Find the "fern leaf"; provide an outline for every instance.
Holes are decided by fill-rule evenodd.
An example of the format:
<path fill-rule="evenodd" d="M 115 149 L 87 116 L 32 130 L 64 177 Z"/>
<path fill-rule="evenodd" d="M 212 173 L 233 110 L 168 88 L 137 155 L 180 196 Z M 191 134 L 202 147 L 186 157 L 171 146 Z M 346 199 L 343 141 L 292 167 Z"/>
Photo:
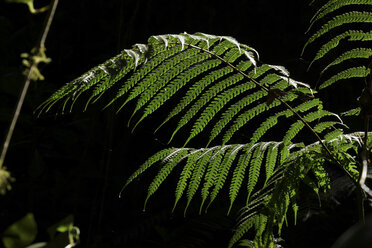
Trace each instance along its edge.
<path fill-rule="evenodd" d="M 200 207 L 199 213 L 200 215 L 204 205 L 204 204 L 209 194 L 209 189 L 214 185 L 219 168 L 221 164 L 222 158 L 223 158 L 225 153 L 228 146 L 226 146 L 217 150 L 213 156 L 212 155 L 211 160 L 208 165 L 207 171 L 205 175 L 203 187 L 202 186 L 201 193 L 202 201 Z"/>
<path fill-rule="evenodd" d="M 175 194 L 175 200 L 174 205 L 172 211 L 173 213 L 178 202 L 182 196 L 187 185 L 187 181 L 190 177 L 195 167 L 195 163 L 200 156 L 203 151 L 198 150 L 192 151 L 194 152 L 189 153 L 187 157 L 187 161 L 181 173 L 176 187 Z"/>
<path fill-rule="evenodd" d="M 166 178 L 172 171 L 179 162 L 188 152 L 186 149 L 182 149 L 168 162 L 161 168 L 149 186 L 147 196 L 145 200 L 144 207 L 144 211 L 146 208 L 147 202 L 150 197 L 151 196 L 156 192 L 159 187 L 163 182 Z"/>
<path fill-rule="evenodd" d="M 162 151 L 158 152 L 152 156 L 133 173 L 127 180 L 125 184 L 122 188 L 120 192 L 120 196 L 122 192 L 128 185 L 130 183 L 140 175 L 142 174 L 149 168 L 157 162 L 162 160 L 164 159 L 173 153 L 174 155 L 175 149 L 173 148 L 167 148 L 169 149 L 160 150 Z M 178 152 L 182 151 L 182 149 L 176 149 L 177 153 Z"/>
<path fill-rule="evenodd" d="M 242 108 L 263 97 L 268 95 L 266 91 L 257 91 L 250 95 L 249 95 L 230 107 L 222 116 L 222 117 L 212 130 L 211 133 L 209 142 L 215 138 L 219 133 L 228 123 Z M 249 121 L 258 115 L 268 110 L 280 105 L 280 101 L 275 101 L 268 106 L 264 103 L 259 104 L 252 108 L 242 113 L 235 119 L 233 123 L 224 134 L 222 144 L 226 144 L 232 137 L 236 131 L 237 131 Z M 272 86 L 277 89 L 282 90 L 288 87 L 288 83 L 283 80 Z M 292 100 L 295 98 L 288 98 L 288 100 Z"/>
<path fill-rule="evenodd" d="M 249 165 L 250 165 L 249 170 L 247 188 L 248 193 L 247 194 L 247 204 L 248 204 L 250 197 L 250 196 L 254 189 L 258 180 L 260 170 L 264 155 L 264 151 L 262 151 L 262 144 L 259 145 L 261 146 L 256 147 L 253 153 L 252 158 Z"/>
<path fill-rule="evenodd" d="M 293 112 L 289 110 L 285 110 L 280 112 L 279 112 L 269 117 L 263 122 L 260 125 L 254 132 L 251 138 L 251 143 L 256 143 L 267 131 L 275 126 L 278 122 L 278 118 L 283 117 L 281 116 L 289 117 L 293 115 Z M 318 99 L 313 99 L 311 100 L 303 103 L 299 105 L 294 108 L 294 111 L 299 112 L 303 112 L 307 111 L 312 108 L 312 107 L 317 106 L 321 103 Z M 297 98 L 293 95 L 286 95 L 288 96 L 283 99 L 287 102 L 293 101 L 293 100 Z"/>
<path fill-rule="evenodd" d="M 330 142 L 330 141 L 339 137 L 341 136 L 339 135 L 343 134 L 343 131 L 341 129 L 337 129 L 333 131 L 328 133 L 324 136 L 324 138 L 326 142 Z"/>
<path fill-rule="evenodd" d="M 167 59 L 176 54 L 176 53 L 181 51 L 181 48 L 177 46 L 174 46 L 166 50 L 164 46 L 153 46 L 155 51 L 158 47 L 161 52 L 162 53 L 156 53 L 156 56 L 151 57 L 151 63 L 146 63 L 138 69 L 136 71 L 119 90 L 116 95 L 106 106 L 106 107 L 110 105 L 114 102 L 119 98 L 126 94 L 128 91 L 134 87 L 134 85 L 141 81 L 147 76 L 151 78 L 151 75 L 155 75 L 157 74 L 153 70 L 161 64 Z M 123 104 L 122 107 L 118 109 L 120 110 L 124 105 Z"/>
<path fill-rule="evenodd" d="M 318 188 L 322 189 L 325 191 L 330 189 L 330 180 L 329 176 L 327 172 L 324 168 L 319 162 L 318 165 L 313 166 L 313 168 L 312 170 L 316 178 L 317 184 L 318 184 Z"/>
<path fill-rule="evenodd" d="M 372 55 L 372 49 L 366 48 L 354 48 L 356 49 L 349 50 L 342 54 L 338 57 L 324 69 L 321 73 L 323 73 L 331 67 L 339 64 L 347 60 L 354 59 L 363 58 L 367 59 L 371 57 Z"/>
<path fill-rule="evenodd" d="M 359 116 L 360 112 L 361 112 L 361 108 L 359 107 L 357 108 L 356 108 L 346 111 L 342 113 L 341 112 L 341 116 Z"/>
<path fill-rule="evenodd" d="M 249 164 L 250 159 L 252 155 L 252 151 L 258 144 L 256 144 L 252 146 L 248 146 L 242 150 L 243 153 L 244 154 L 240 156 L 232 176 L 229 193 L 230 201 L 230 205 L 227 214 L 228 216 L 230 212 L 233 204 L 237 196 L 244 178 L 245 171 Z"/>
<path fill-rule="evenodd" d="M 360 77 L 365 77 L 369 75 L 369 69 L 363 66 L 359 66 L 361 67 L 355 67 L 349 68 L 345 70 L 340 72 L 329 79 L 323 82 L 319 87 L 319 89 L 322 89 L 327 87 L 333 84 L 338 81 L 347 79 L 351 78 Z"/>
<path fill-rule="evenodd" d="M 265 230 L 268 219 L 269 218 L 265 215 L 261 214 L 256 219 L 255 227 L 256 231 L 256 236 L 261 236 L 262 234 Z"/>
<path fill-rule="evenodd" d="M 237 145 L 235 146 L 229 147 L 229 149 L 225 154 L 220 167 L 217 174 L 217 178 L 215 180 L 214 187 L 210 195 L 210 199 L 206 209 L 208 209 L 210 205 L 214 200 L 224 185 L 228 175 L 231 166 L 237 155 L 237 154 L 240 150 L 244 148 L 244 145 Z"/>
<path fill-rule="evenodd" d="M 364 32 L 359 30 L 349 30 L 333 38 L 328 42 L 322 46 L 316 54 L 315 58 L 312 61 L 309 66 L 310 67 L 316 61 L 322 58 L 326 54 L 333 49 L 338 46 L 340 41 L 344 39 L 348 40 L 349 41 L 371 41 L 372 39 L 372 31 L 368 32 Z"/>
<path fill-rule="evenodd" d="M 168 121 L 172 118 L 178 114 L 188 106 L 193 100 L 197 98 L 202 91 L 212 83 L 218 80 L 227 74 L 232 72 L 233 70 L 231 67 L 227 66 L 220 69 L 214 70 L 207 75 L 201 80 L 192 85 L 187 92 L 178 105 L 172 110 L 168 116 L 156 130 L 157 130 Z M 238 54 L 234 54 L 233 59 L 226 58 L 224 59 L 234 61 L 238 58 Z"/>
<path fill-rule="evenodd" d="M 255 216 L 251 218 L 248 218 L 245 222 L 240 224 L 239 227 L 239 229 L 235 231 L 229 243 L 228 248 L 232 248 L 234 244 L 238 242 L 243 236 L 245 234 L 253 227 L 256 222 L 257 218 L 260 218 L 257 216 Z"/>
<path fill-rule="evenodd" d="M 188 139 L 190 140 L 202 131 L 204 128 L 212 119 L 229 101 L 243 93 L 255 87 L 255 83 L 246 83 L 227 90 L 216 96 L 212 101 L 204 110 L 200 115 L 200 116 L 195 122 L 189 137 Z"/>
<path fill-rule="evenodd" d="M 166 101 L 171 95 L 167 98 L 165 98 L 166 94 L 161 94 L 162 92 L 156 96 L 155 95 L 160 89 L 167 85 L 171 87 L 172 85 L 167 83 L 172 82 L 177 83 L 177 87 L 182 87 L 184 83 L 185 83 L 200 74 L 204 71 L 213 67 L 218 65 L 218 62 L 214 61 L 211 63 L 206 62 L 201 66 L 195 70 L 188 69 L 196 64 L 206 60 L 210 56 L 203 54 L 199 56 L 194 56 L 190 59 L 184 60 L 180 63 L 171 68 L 166 74 L 167 75 L 157 79 L 155 83 L 148 87 L 144 92 L 140 92 L 141 94 L 138 100 L 135 108 L 132 115 L 136 114 L 136 112 L 140 109 L 152 99 L 152 101 L 155 101 L 155 105 L 153 108 L 160 105 L 161 103 Z M 145 113 L 137 123 L 137 124 L 142 120 L 148 115 L 155 111 L 148 107 L 145 112 Z M 186 69 L 188 72 L 186 79 L 182 74 Z M 168 93 L 166 87 L 163 92 Z M 133 98 L 137 97 L 136 94 Z M 207 66 L 211 66 L 210 68 Z"/>
<path fill-rule="evenodd" d="M 290 150 L 288 146 L 283 143 L 280 144 L 280 149 L 279 164 L 284 164 L 286 160 L 287 160 L 290 155 Z"/>
<path fill-rule="evenodd" d="M 291 126 L 286 133 L 286 134 L 283 139 L 283 143 L 287 145 L 290 144 L 291 141 L 298 133 L 304 126 L 304 124 L 302 121 L 298 121 L 291 125 Z M 316 110 L 318 111 L 311 112 L 305 115 L 303 118 L 307 123 L 310 123 L 314 121 L 314 120 L 318 120 L 325 116 L 332 115 L 334 114 L 329 112 L 321 109 Z"/>
<path fill-rule="evenodd" d="M 313 129 L 314 129 L 315 132 L 320 133 L 327 129 L 332 127 L 337 124 L 338 124 L 338 122 L 332 121 L 325 121 L 327 122 L 322 122 L 315 125 Z"/>
<path fill-rule="evenodd" d="M 278 148 L 277 144 L 273 143 L 270 143 L 267 149 L 266 163 L 265 166 L 266 178 L 264 183 L 264 187 L 265 186 L 270 178 L 273 174 L 275 167 L 277 159 L 278 153 Z"/>
<path fill-rule="evenodd" d="M 343 1 L 337 0 L 330 0 L 321 7 L 315 14 L 311 20 L 312 24 L 321 19 L 325 16 L 341 8 L 346 6 L 357 5 L 372 5 L 372 1 L 370 0 L 341 0 Z M 312 26 L 310 26 L 307 32 L 311 29 Z"/>
<path fill-rule="evenodd" d="M 140 95 L 140 99 L 137 101 L 137 105 L 134 111 L 134 113 L 139 109 L 140 109 L 146 100 L 150 99 L 157 91 L 160 88 L 184 70 L 195 63 L 206 59 L 210 56 L 203 54 L 199 54 L 197 50 L 193 49 L 188 49 L 181 54 L 176 55 L 170 60 L 168 60 L 156 68 L 154 70 L 151 75 L 149 75 L 143 80 L 133 88 L 128 97 L 122 106 L 124 106 L 126 103 Z"/>
<path fill-rule="evenodd" d="M 190 180 L 189 186 L 187 192 L 187 203 L 184 211 L 184 215 L 186 215 L 186 212 L 190 204 L 190 203 L 194 196 L 200 184 L 201 180 L 204 175 L 205 170 L 210 159 L 212 155 L 212 149 L 207 149 L 207 150 L 198 161 L 196 164 L 196 167 Z"/>
<path fill-rule="evenodd" d="M 207 90 L 189 109 L 186 114 L 182 117 L 172 135 L 171 140 L 178 131 L 179 130 L 185 125 L 199 112 L 201 108 L 220 92 L 227 88 L 227 87 L 232 85 L 244 79 L 245 78 L 241 75 L 239 74 L 235 74 L 223 80 L 218 82 Z M 245 61 L 240 65 L 242 66 L 238 69 L 245 70 L 251 66 L 251 64 L 249 61 Z"/>
<path fill-rule="evenodd" d="M 147 59 L 147 48 L 144 50 L 141 49 L 142 46 L 139 46 L 138 51 L 137 49 L 133 49 L 129 50 L 125 49 L 124 52 L 125 53 L 131 58 L 129 66 L 128 65 L 124 67 L 117 73 L 110 74 L 109 72 L 102 67 L 98 67 L 101 69 L 107 74 L 107 79 L 98 81 L 95 85 L 95 87 L 91 94 L 91 95 L 86 104 L 85 110 L 86 109 L 91 100 L 94 99 L 93 103 L 94 102 L 99 99 L 99 97 L 119 80 L 131 71 L 136 69 L 139 63 L 141 64 L 145 62 Z M 88 90 L 89 88 L 84 87 L 84 91 Z M 128 62 L 128 59 L 124 60 Z"/>
<path fill-rule="evenodd" d="M 344 13 L 340 15 L 335 16 L 334 18 L 322 26 L 316 33 L 311 36 L 304 46 L 303 50 L 304 49 L 308 46 L 307 45 L 313 42 L 320 37 L 325 34 L 329 32 L 330 30 L 345 24 L 364 22 L 365 23 L 371 23 L 372 21 L 372 13 L 368 12 L 364 12 L 352 11 L 350 12 Z"/>
<path fill-rule="evenodd" d="M 202 73 L 218 66 L 222 62 L 216 59 L 209 61 L 207 60 L 211 55 L 203 53 L 197 56 L 192 56 L 192 54 L 190 59 L 187 59 L 188 55 L 184 53 L 179 55 L 184 58 L 178 66 L 183 68 L 178 72 L 180 73 L 168 72 L 165 75 L 173 77 L 179 76 L 173 80 L 170 78 L 157 80 L 157 83 L 152 86 L 148 87 L 147 91 L 143 92 L 142 97 L 137 101 L 137 105 L 133 113 L 133 115 L 152 98 L 152 101 L 146 109 L 143 115 L 137 123 L 137 124 L 147 116 L 153 112 L 163 103 L 167 100 L 178 90 L 191 80 Z M 237 48 L 232 44 L 225 42 L 220 43 L 212 51 L 215 55 L 220 55 L 228 49 L 229 49 L 225 55 L 226 61 L 233 61 L 240 55 Z M 172 83 L 163 88 L 161 92 L 154 97 L 153 96 L 152 92 L 156 92 L 169 82 Z M 198 52 L 198 50 L 192 49 L 188 50 L 194 50 L 194 52 Z M 177 71 L 174 67 L 170 70 Z M 204 61 L 205 59 L 205 63 L 199 64 Z M 203 48 L 203 45 L 198 47 Z M 198 64 L 194 67 L 192 66 Z"/>

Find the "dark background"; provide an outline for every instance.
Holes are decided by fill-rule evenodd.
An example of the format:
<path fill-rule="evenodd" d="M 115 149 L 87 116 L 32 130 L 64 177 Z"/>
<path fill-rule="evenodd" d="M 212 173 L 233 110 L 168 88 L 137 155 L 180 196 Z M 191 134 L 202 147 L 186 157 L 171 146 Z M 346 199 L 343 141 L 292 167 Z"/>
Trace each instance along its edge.
<path fill-rule="evenodd" d="M 53 23 L 46 42 L 47 54 L 52 60 L 51 64 L 39 66 L 46 80 L 35 82 L 31 85 L 4 164 L 16 179 L 12 190 L 0 198 L 0 232 L 28 212 L 34 213 L 39 229 L 37 241 L 48 240 L 46 228 L 70 214 L 75 216 L 75 225 L 81 229 L 81 247 L 225 247 L 234 228 L 235 215 L 226 216 L 228 202 L 221 200 L 213 205 L 207 215 L 198 216 L 197 211 L 199 202 L 194 202 L 185 218 L 182 217 L 184 201 L 172 215 L 173 195 L 176 179 L 171 177 L 150 200 L 146 212 L 142 211 L 147 186 L 156 169 L 131 185 L 124 193 L 123 198 L 118 198 L 118 194 L 127 177 L 149 156 L 165 147 L 161 137 L 155 136 L 147 124 L 132 134 L 126 125 L 130 112 L 130 108 L 117 115 L 93 106 L 89 111 L 58 116 L 48 115 L 37 119 L 32 111 L 55 90 L 93 67 L 136 43 L 146 43 L 148 36 L 166 33 L 199 32 L 236 37 L 239 42 L 250 45 L 259 51 L 261 60 L 266 63 L 285 65 L 297 80 L 313 80 L 304 82 L 314 85 L 316 77 L 306 74 L 307 58 L 300 59 L 300 54 L 307 37 L 304 33 L 314 10 L 306 1 L 291 0 L 285 1 L 260 0 L 202 1 L 78 0 L 60 0 Z M 23 79 L 20 54 L 31 50 L 36 43 L 42 28 L 45 14 L 33 15 L 29 13 L 26 5 L 5 3 L 0 1 L 0 139 L 4 138 L 22 87 Z M 354 220 L 356 207 L 351 204 L 315 210 L 303 209 L 303 215 L 312 218 L 302 218 L 295 229 L 290 226 L 284 230 L 285 247 L 328 247 Z M 42 7 L 50 1 L 36 1 L 36 7 Z"/>

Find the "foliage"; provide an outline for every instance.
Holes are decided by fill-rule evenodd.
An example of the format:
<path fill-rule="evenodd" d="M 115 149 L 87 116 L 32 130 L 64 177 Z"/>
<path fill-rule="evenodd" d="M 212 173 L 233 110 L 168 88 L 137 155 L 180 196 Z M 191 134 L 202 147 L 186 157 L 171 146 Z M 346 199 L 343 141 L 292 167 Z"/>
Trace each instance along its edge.
<path fill-rule="evenodd" d="M 28 245 L 32 242 L 33 242 L 36 237 L 37 233 L 37 225 L 35 221 L 34 217 L 32 213 L 29 213 L 21 219 L 14 223 L 6 229 L 2 235 L 2 239 L 3 243 L 6 248 L 17 248 L 24 247 Z"/>
<path fill-rule="evenodd" d="M 78 244 L 80 232 L 79 228 L 73 225 L 74 218 L 71 214 L 59 222 L 48 228 L 50 238 L 50 242 L 38 242 L 30 245 L 35 239 L 37 235 L 38 231 L 38 227 L 33 214 L 28 212 L 28 214 L 8 227 L 2 234 L 2 240 L 5 248 L 21 248 L 25 247 L 30 248 L 61 247 L 74 247 Z"/>
<path fill-rule="evenodd" d="M 10 183 L 15 181 L 15 180 L 11 175 L 6 169 L 6 167 L 2 167 L 4 168 L 0 168 L 0 194 L 2 195 L 6 194 L 7 191 L 11 190 L 11 185 Z"/>
<path fill-rule="evenodd" d="M 256 50 L 229 37 L 201 33 L 191 34 L 183 33 L 151 36 L 146 44 L 137 44 L 89 71 L 61 88 L 38 107 L 37 112 L 41 114 L 59 106 L 54 112 L 68 113 L 84 99 L 82 110 L 101 100 L 105 107 L 118 112 L 132 100 L 136 100 L 133 113 L 128 123 L 134 129 L 144 120 L 155 113 L 171 109 L 163 121 L 157 124 L 157 131 L 177 118 L 177 123 L 172 130 L 168 144 L 183 130 L 189 128 L 189 133 L 183 141 L 183 147 L 171 147 L 160 151 L 152 156 L 131 175 L 122 189 L 152 167 L 159 165 L 159 169 L 149 186 L 145 204 L 171 173 L 179 175 L 175 191 L 174 210 L 184 194 L 186 199 L 185 213 L 198 192 L 201 196 L 200 213 L 207 210 L 222 190 L 227 187 L 229 200 L 228 213 L 245 187 L 246 203 L 241 212 L 235 231 L 228 246 L 232 247 L 248 233 L 253 242 L 243 241 L 244 245 L 252 244 L 256 247 L 274 247 L 285 223 L 291 209 L 295 224 L 299 207 L 297 200 L 301 185 L 307 185 L 317 194 L 330 188 L 331 179 L 325 167 L 329 164 L 340 166 L 355 184 L 359 177 L 357 154 L 364 133 L 343 134 L 347 127 L 337 114 L 326 110 L 317 92 L 304 83 L 293 80 L 284 67 L 262 63 Z M 372 7 L 371 1 L 341 1 L 331 0 L 322 5 L 311 21 L 310 31 L 316 30 L 305 45 L 304 49 L 322 38 L 322 44 L 309 66 L 325 59 L 330 63 L 323 66 L 322 74 L 334 67 L 342 71 L 330 72 L 331 76 L 321 82 L 319 89 L 325 88 L 341 80 L 352 78 L 366 78 L 370 73 L 367 63 L 372 53 L 368 43 L 371 39 L 371 34 L 363 29 L 353 29 L 350 25 L 371 25 L 371 12 L 352 10 L 358 8 Z M 247 143 L 237 144 L 231 142 L 233 137 L 244 128 L 248 128 L 251 135 Z M 208 140 L 199 147 L 185 147 L 195 138 L 204 132 Z M 352 43 L 339 53 L 335 52 L 341 42 Z M 359 58 L 357 65 L 346 63 Z M 306 129 L 310 134 L 304 140 Z M 326 22 L 319 28 L 319 22 Z M 275 131 L 279 126 L 281 133 Z M 341 29 L 341 33 L 333 32 Z"/>
<path fill-rule="evenodd" d="M 316 43 L 319 48 L 312 60 L 309 67 L 314 63 L 318 63 L 324 61 L 320 66 L 322 69 L 321 73 L 322 77 L 321 83 L 319 86 L 320 89 L 328 87 L 337 82 L 352 78 L 366 78 L 370 72 L 368 66 L 372 52 L 370 46 L 372 39 L 372 34 L 370 30 L 372 19 L 372 2 L 368 0 L 353 0 L 349 1 L 331 0 L 320 7 L 311 20 L 310 26 L 307 32 L 313 33 L 304 46 L 303 51 L 311 44 Z M 328 70 L 336 67 L 335 71 L 325 75 Z"/>

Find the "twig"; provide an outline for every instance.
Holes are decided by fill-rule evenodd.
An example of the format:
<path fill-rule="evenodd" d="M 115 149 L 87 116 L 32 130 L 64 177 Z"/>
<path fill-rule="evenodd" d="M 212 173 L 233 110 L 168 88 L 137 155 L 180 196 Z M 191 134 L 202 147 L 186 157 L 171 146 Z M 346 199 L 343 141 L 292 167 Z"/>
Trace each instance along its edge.
<path fill-rule="evenodd" d="M 362 219 L 365 223 L 364 212 L 364 201 L 363 197 L 364 192 L 372 196 L 372 191 L 365 183 L 367 177 L 368 167 L 369 156 L 367 144 L 368 140 L 369 122 L 369 118 L 371 110 L 370 104 L 372 100 L 371 98 L 372 88 L 372 75 L 370 78 L 365 88 L 362 93 L 361 97 L 358 99 L 361 105 L 364 121 L 364 137 L 363 148 L 361 153 L 362 165 L 359 172 L 359 180 L 358 180 L 360 187 L 360 194 L 359 205 L 359 209 L 363 210 L 360 215 L 360 219 Z M 370 72 L 372 72 L 372 61 L 369 65 Z"/>
<path fill-rule="evenodd" d="M 0 170 L 3 166 L 5 158 L 12 136 L 14 130 L 26 95 L 33 75 L 37 69 L 38 63 L 41 61 L 36 60 L 32 60 L 32 63 L 28 72 L 25 78 L 25 82 L 14 113 L 6 138 L 4 142 L 0 158 Z M 37 55 L 45 50 L 45 41 L 49 31 L 55 12 L 59 0 L 52 0 L 52 7 L 51 7 L 46 20 L 42 34 L 38 43 L 35 50 L 34 54 Z"/>

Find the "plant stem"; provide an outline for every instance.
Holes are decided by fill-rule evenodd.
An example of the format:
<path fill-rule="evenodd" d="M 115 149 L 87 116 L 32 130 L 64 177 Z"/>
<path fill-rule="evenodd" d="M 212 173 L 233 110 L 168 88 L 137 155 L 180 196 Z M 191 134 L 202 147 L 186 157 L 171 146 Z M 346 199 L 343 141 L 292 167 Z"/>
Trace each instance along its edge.
<path fill-rule="evenodd" d="M 24 85 L 20 96 L 8 131 L 3 146 L 0 158 L 0 170 L 3 166 L 4 162 L 9 146 L 16 124 L 23 104 L 30 84 L 32 76 L 34 72 L 38 65 L 38 61 L 32 60 L 29 70 L 25 78 Z M 59 0 L 52 0 L 52 7 L 51 7 L 44 26 L 42 34 L 38 43 L 36 47 L 35 53 L 37 56 L 41 50 L 45 49 L 45 41 L 49 31 L 55 12 Z"/>
<path fill-rule="evenodd" d="M 360 186 L 360 190 L 358 200 L 359 219 L 365 223 L 364 208 L 364 192 L 371 195 L 371 190 L 365 183 L 367 177 L 368 167 L 368 162 L 369 156 L 367 144 L 368 140 L 369 122 L 369 106 L 365 106 L 363 103 L 362 107 L 362 114 L 364 111 L 364 116 L 362 116 L 364 119 L 364 136 L 362 154 L 361 152 L 362 165 L 359 171 L 359 178 L 358 182 Z M 367 103 L 371 101 L 370 96 L 371 98 L 372 86 L 372 77 L 371 77 L 362 93 L 361 99 L 359 100 L 363 102 L 363 95 L 367 96 Z M 372 62 L 369 64 L 370 72 L 372 72 Z"/>

